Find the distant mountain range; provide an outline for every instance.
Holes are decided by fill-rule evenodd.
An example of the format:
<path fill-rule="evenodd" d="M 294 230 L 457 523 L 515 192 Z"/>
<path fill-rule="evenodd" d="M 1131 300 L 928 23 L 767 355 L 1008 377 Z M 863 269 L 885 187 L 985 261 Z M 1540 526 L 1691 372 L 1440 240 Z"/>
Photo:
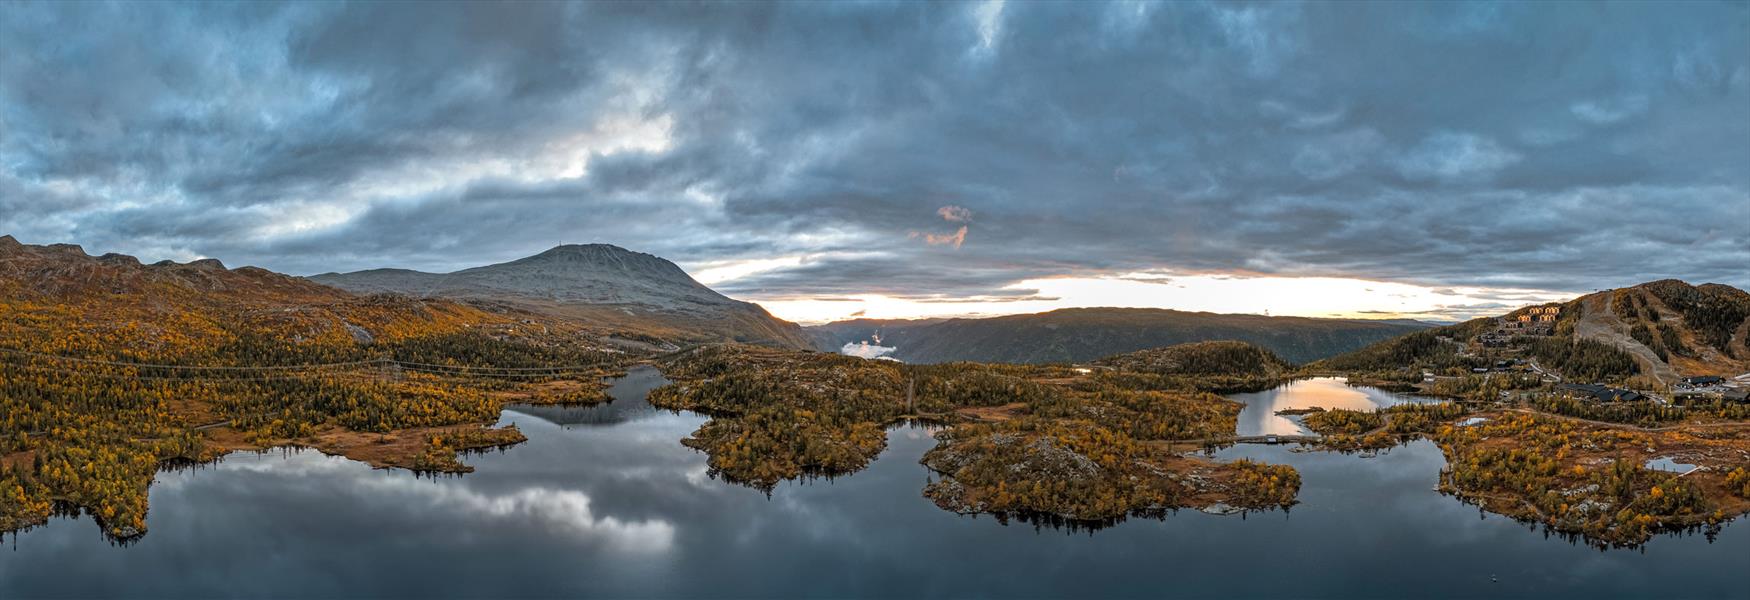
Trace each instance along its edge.
<path fill-rule="evenodd" d="M 1120 353 L 1208 340 L 1231 340 L 1252 343 L 1295 363 L 1307 362 L 1357 349 L 1372 343 L 1430 327 L 1427 323 L 1403 320 L 1385 321 L 1228 314 L 1140 308 L 1069 308 L 1042 313 L 971 319 L 886 320 L 861 319 L 831 323 L 807 328 L 819 349 L 837 351 L 847 344 L 867 343 L 895 349 L 886 356 L 913 363 L 964 361 L 1026 363 L 1085 362 Z"/>
<path fill-rule="evenodd" d="M 605 329 L 635 333 L 662 341 L 680 343 L 729 341 L 806 348 L 814 345 L 798 325 L 776 318 L 756 304 L 731 299 L 697 282 L 674 263 L 659 257 L 605 244 L 562 245 L 524 259 L 441 274 L 401 269 L 381 269 L 311 276 L 312 281 L 359 293 L 393 292 L 418 297 L 434 297 L 508 303 L 523 309 L 579 320 Z"/>
<path fill-rule="evenodd" d="M 123 254 L 92 256 L 73 245 L 31 246 L 0 236 L 0 287 L 8 298 L 59 303 L 104 303 L 114 298 L 116 319 L 156 320 L 150 314 L 248 314 L 250 319 L 296 320 L 303 335 L 325 335 L 326 328 L 374 330 L 372 325 L 436 310 L 454 322 L 551 322 L 601 341 L 650 351 L 696 343 L 736 342 L 837 351 L 852 343 L 892 349 L 886 356 L 914 363 L 961 361 L 1026 363 L 1087 362 L 1113 355 L 1192 342 L 1231 340 L 1255 344 L 1290 362 L 1305 363 L 1361 349 L 1378 342 L 1431 328 L 1431 324 L 1406 320 L 1322 319 L 1126 308 L 1083 308 L 987 318 L 899 320 L 858 319 L 805 328 L 774 317 L 758 305 L 728 298 L 703 285 L 666 259 L 605 244 L 565 245 L 516 261 L 439 274 L 400 269 L 382 269 L 299 278 L 251 267 L 229 269 L 215 259 L 146 265 Z M 1750 371 L 1750 348 L 1745 347 L 1750 295 L 1731 287 L 1666 281 L 1582 297 L 1568 304 L 1574 322 L 1562 334 L 1609 342 L 1634 355 L 1646 370 L 1669 379 L 1676 373 Z M 383 292 L 413 298 L 412 304 L 366 297 Z M 1478 328 L 1480 321 L 1441 328 Z"/>

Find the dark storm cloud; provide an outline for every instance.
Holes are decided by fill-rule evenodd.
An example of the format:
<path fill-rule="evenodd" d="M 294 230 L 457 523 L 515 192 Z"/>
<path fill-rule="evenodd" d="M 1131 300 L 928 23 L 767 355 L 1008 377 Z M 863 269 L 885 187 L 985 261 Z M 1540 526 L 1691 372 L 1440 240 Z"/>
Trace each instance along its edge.
<path fill-rule="evenodd" d="M 987 4 L 192 4 L 7 4 L 0 12 L 0 229 L 31 242 L 69 241 L 156 259 L 207 255 L 299 273 L 390 266 L 445 270 L 514 258 L 560 243 L 605 241 L 691 263 L 799 256 L 798 265 L 725 282 L 726 291 L 758 297 L 883 293 L 919 297 L 1027 298 L 1032 291 L 1007 287 L 1024 278 L 1150 270 L 1353 276 L 1441 285 L 1513 286 L 1578 291 L 1668 277 L 1750 284 L 1750 9 L 1740 4 L 1057 4 Z M 962 222 L 942 218 L 950 205 L 973 215 Z M 961 243 L 928 243 L 966 226 Z"/>

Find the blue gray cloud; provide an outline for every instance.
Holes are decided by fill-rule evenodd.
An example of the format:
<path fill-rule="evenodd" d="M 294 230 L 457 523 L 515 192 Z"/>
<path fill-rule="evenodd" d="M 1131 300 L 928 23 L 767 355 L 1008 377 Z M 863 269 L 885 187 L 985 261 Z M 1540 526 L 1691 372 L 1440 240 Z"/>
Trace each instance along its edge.
<path fill-rule="evenodd" d="M 559 243 L 610 242 L 692 264 L 797 256 L 796 264 L 723 283 L 729 292 L 758 298 L 882 293 L 921 298 L 1028 295 L 1004 286 L 1031 277 L 1159 269 L 1354 276 L 1437 285 L 1514 286 L 1579 291 L 1668 277 L 1750 286 L 1750 9 L 1745 4 L 1187 3 L 427 3 L 179 4 L 9 3 L 0 9 L 0 230 L 30 242 L 69 242 L 156 259 L 210 256 L 297 273 L 393 266 L 445 270 L 525 256 Z M 958 206 L 977 218 L 947 224 L 939 210 Z M 967 226 L 959 243 L 929 243 Z"/>

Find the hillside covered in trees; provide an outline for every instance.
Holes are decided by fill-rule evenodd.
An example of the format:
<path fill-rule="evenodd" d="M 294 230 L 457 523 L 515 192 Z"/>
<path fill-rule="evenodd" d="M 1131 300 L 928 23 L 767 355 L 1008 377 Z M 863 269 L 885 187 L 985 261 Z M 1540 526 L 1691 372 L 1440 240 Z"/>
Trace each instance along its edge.
<path fill-rule="evenodd" d="M 0 532 L 43 523 L 56 505 L 90 512 L 111 536 L 125 539 L 145 532 L 146 489 L 157 469 L 171 463 L 208 461 L 229 450 L 289 445 L 309 446 L 382 465 L 455 473 L 469 468 L 455 459 L 457 451 L 521 442 L 518 431 L 486 429 L 507 401 L 584 402 L 601 399 L 601 377 L 618 371 L 625 355 L 601 346 L 572 324 L 444 301 L 357 295 L 254 268 L 229 269 L 215 260 L 147 265 L 121 255 L 88 256 L 76 246 L 28 246 L 0 237 L 0 467 Z"/>
<path fill-rule="evenodd" d="M 1109 356 L 1094 362 L 1095 367 L 1104 367 L 1099 377 L 1125 381 L 1125 386 L 1152 389 L 1196 388 L 1218 392 L 1257 391 L 1273 387 L 1287 380 L 1293 372 L 1293 367 L 1269 350 L 1243 342 L 1223 340 L 1182 344 Z"/>

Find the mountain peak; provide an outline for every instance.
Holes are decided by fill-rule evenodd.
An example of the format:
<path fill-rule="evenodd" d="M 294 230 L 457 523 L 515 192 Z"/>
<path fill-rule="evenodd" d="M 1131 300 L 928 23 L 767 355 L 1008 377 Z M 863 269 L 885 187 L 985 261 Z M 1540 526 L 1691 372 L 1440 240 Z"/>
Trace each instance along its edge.
<path fill-rule="evenodd" d="M 590 243 L 588 244 L 564 244 L 556 246 L 534 256 L 558 256 L 600 254 L 642 254 L 615 245 L 602 243 Z"/>
<path fill-rule="evenodd" d="M 56 243 L 43 246 L 47 250 L 66 254 L 79 257 L 87 257 L 89 256 L 79 244 Z"/>
<path fill-rule="evenodd" d="M 189 262 L 186 266 L 202 270 L 215 270 L 222 271 L 227 270 L 221 261 L 211 258 L 204 258 Z"/>
<path fill-rule="evenodd" d="M 610 244 L 594 243 L 590 244 L 567 244 L 556 246 L 540 253 L 514 261 L 510 264 L 522 263 L 562 261 L 607 263 L 631 261 L 651 261 L 667 263 L 665 259 L 648 254 L 634 251 Z"/>
<path fill-rule="evenodd" d="M 689 287 L 703 288 L 674 263 L 658 256 L 630 250 L 610 244 L 561 244 L 539 254 L 502 264 L 469 269 L 462 272 L 502 270 L 508 267 L 539 268 L 551 277 L 598 279 L 612 273 L 669 282 Z"/>
<path fill-rule="evenodd" d="M 776 319 L 756 305 L 733 300 L 698 282 L 675 264 L 661 257 L 608 244 L 564 244 L 511 262 L 474 267 L 444 274 L 399 270 L 381 270 L 311 276 L 311 280 L 358 293 L 397 292 L 421 296 L 438 296 L 524 303 L 525 308 L 586 316 L 595 322 L 610 325 L 643 327 L 663 335 L 691 336 L 696 340 L 738 340 L 804 347 L 809 345 L 796 325 Z"/>

